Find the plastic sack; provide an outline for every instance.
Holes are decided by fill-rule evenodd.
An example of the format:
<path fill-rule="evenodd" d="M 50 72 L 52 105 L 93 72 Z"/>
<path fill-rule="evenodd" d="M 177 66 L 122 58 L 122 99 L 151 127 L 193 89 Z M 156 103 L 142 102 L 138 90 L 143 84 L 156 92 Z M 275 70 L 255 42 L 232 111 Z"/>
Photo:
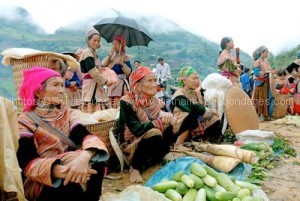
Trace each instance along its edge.
<path fill-rule="evenodd" d="M 271 131 L 252 130 L 247 130 L 242 132 L 241 132 L 237 134 L 236 135 L 237 140 L 243 143 L 243 144 L 254 143 L 266 142 L 268 145 L 272 146 L 274 142 L 275 134 Z"/>
<path fill-rule="evenodd" d="M 284 118 L 278 119 L 272 122 L 276 125 L 292 125 L 298 127 L 300 127 L 300 116 L 285 116 Z"/>
<path fill-rule="evenodd" d="M 143 186 L 139 185 L 133 185 L 127 187 L 119 194 L 114 194 L 109 192 L 102 195 L 100 200 L 103 201 L 154 201 L 152 200 L 159 201 L 170 201 L 164 195 L 155 191 L 154 191 L 148 187 Z"/>
<path fill-rule="evenodd" d="M 116 73 L 114 71 L 107 67 L 101 67 L 101 73 L 105 78 L 110 79 L 110 80 L 112 83 L 113 84 L 117 83 L 118 79 L 118 77 Z"/>
<path fill-rule="evenodd" d="M 22 201 L 26 200 L 24 196 L 23 184 L 20 169 L 17 158 L 16 154 L 19 144 L 18 145 L 19 136 L 19 132 L 17 114 L 17 109 L 12 102 L 4 98 L 0 97 L 0 157 L 0 187 L 6 192 L 16 192 L 18 200 Z M 0 200 L 2 200 L 1 197 L 1 191 L 0 194 Z"/>
<path fill-rule="evenodd" d="M 119 109 L 109 108 L 111 109 L 101 110 L 97 111 L 92 114 L 93 119 L 97 119 L 96 120 L 101 122 L 102 121 L 110 121 L 118 119 L 119 115 Z"/>
<path fill-rule="evenodd" d="M 99 123 L 99 121 L 93 118 L 92 114 L 85 113 L 79 110 L 75 110 L 74 115 L 78 118 L 82 125 L 86 125 Z"/>
<path fill-rule="evenodd" d="M 252 191 L 252 196 L 255 197 L 261 197 L 265 200 L 263 201 L 269 201 L 269 199 L 266 194 L 262 189 L 257 189 Z"/>
<path fill-rule="evenodd" d="M 191 173 L 190 172 L 189 168 L 191 163 L 196 162 L 205 165 L 201 160 L 194 157 L 191 157 L 187 156 L 185 157 L 181 157 L 174 160 L 168 163 L 160 169 L 153 174 L 149 179 L 146 184 L 146 186 L 151 187 L 157 183 L 164 179 L 168 179 L 170 180 L 175 173 L 182 170 L 188 173 L 187 174 Z M 246 179 L 249 175 L 251 173 L 252 167 L 251 165 L 244 163 L 240 163 L 237 167 L 232 170 L 228 175 L 238 180 L 242 181 Z M 215 171 L 219 172 L 218 170 Z"/>

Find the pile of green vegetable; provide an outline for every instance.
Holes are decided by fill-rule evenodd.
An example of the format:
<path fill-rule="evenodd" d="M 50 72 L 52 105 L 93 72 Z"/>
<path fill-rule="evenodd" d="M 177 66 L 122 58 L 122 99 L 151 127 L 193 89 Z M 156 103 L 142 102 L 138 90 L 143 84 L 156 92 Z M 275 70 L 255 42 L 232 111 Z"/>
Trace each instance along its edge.
<path fill-rule="evenodd" d="M 251 143 L 243 145 L 240 147 L 243 149 L 254 151 L 259 158 L 257 162 L 252 164 L 252 170 L 250 175 L 248 176 L 247 181 L 260 185 L 263 180 L 265 179 L 267 172 L 267 170 L 274 168 L 274 166 L 278 165 L 280 157 L 281 156 L 287 158 L 291 156 L 293 157 L 297 156 L 295 151 L 287 140 L 280 136 L 276 136 L 276 137 L 272 146 L 270 146 L 266 143 Z"/>
<path fill-rule="evenodd" d="M 188 175 L 185 171 L 180 171 L 176 173 L 172 176 L 172 180 L 163 181 L 152 186 L 153 190 L 157 191 L 164 194 L 167 198 L 173 201 L 240 201 L 263 201 L 263 198 L 259 197 L 252 197 L 252 190 L 261 188 L 251 183 L 240 181 L 234 181 L 229 178 L 226 174 L 217 172 L 213 169 L 205 165 L 204 165 L 195 162 L 190 165 L 190 170 L 191 174 Z"/>

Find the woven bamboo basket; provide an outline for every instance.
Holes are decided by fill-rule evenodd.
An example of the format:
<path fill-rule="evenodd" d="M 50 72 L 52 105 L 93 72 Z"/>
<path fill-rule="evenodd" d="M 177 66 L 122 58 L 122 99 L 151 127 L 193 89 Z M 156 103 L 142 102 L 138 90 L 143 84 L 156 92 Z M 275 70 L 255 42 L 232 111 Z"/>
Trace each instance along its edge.
<path fill-rule="evenodd" d="M 290 103 L 289 102 L 291 99 L 290 95 L 278 94 L 276 94 L 275 97 L 275 102 L 272 115 L 273 118 L 281 118 L 288 114 L 287 113 L 288 107 Z"/>
<path fill-rule="evenodd" d="M 115 119 L 110 121 L 108 121 L 100 122 L 95 124 L 91 124 L 85 125 L 85 126 L 89 132 L 90 132 L 93 134 L 100 136 L 100 137 L 104 143 L 105 143 L 106 147 L 111 155 L 115 155 L 114 150 L 110 142 L 109 135 L 109 129 L 113 127 L 116 123 Z"/>
<path fill-rule="evenodd" d="M 44 54 L 42 55 L 37 55 L 30 57 L 22 59 L 19 59 L 11 58 L 10 63 L 12 67 L 13 77 L 14 77 L 15 89 L 18 98 L 19 96 L 19 90 L 21 85 L 23 81 L 23 71 L 31 68 L 35 66 L 39 66 L 43 67 L 48 68 L 51 66 L 51 62 L 56 59 L 61 59 L 54 55 L 48 54 Z"/>
<path fill-rule="evenodd" d="M 240 88 L 238 87 L 232 87 L 227 90 L 227 91 L 225 95 L 225 114 L 232 131 L 235 134 L 239 133 L 246 130 L 255 130 L 259 128 L 259 126 L 257 114 L 252 102 L 248 95 Z"/>

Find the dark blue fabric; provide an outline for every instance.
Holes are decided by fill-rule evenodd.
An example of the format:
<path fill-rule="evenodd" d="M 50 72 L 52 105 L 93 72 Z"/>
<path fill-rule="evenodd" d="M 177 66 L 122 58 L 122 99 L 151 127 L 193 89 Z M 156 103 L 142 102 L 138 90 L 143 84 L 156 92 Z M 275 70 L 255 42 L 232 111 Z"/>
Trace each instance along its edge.
<path fill-rule="evenodd" d="M 112 69 L 113 70 L 114 70 L 116 74 L 124 74 L 123 69 L 122 71 L 122 66 L 119 64 L 115 64 Z M 130 61 L 126 61 L 125 63 L 131 70 L 132 72 L 132 67 Z"/>
<path fill-rule="evenodd" d="M 81 82 L 76 72 L 74 72 L 73 76 L 70 80 L 66 80 L 65 82 L 65 86 L 68 87 L 70 87 L 71 82 L 74 81 L 76 82 L 76 86 L 81 86 Z"/>

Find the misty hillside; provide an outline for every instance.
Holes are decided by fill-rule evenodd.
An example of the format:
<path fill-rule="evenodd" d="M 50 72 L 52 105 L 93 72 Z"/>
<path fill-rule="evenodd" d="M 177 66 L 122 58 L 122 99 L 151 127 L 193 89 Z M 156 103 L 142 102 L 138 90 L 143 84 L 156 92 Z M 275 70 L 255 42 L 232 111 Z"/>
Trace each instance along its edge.
<path fill-rule="evenodd" d="M 149 43 L 148 47 L 135 47 L 127 48 L 127 52 L 132 62 L 137 59 L 141 61 L 143 65 L 154 68 L 157 63 L 157 58 L 161 56 L 170 65 L 173 77 L 175 78 L 180 68 L 189 65 L 195 67 L 200 74 L 202 79 L 208 74 L 217 71 L 216 65 L 219 49 L 219 45 L 203 38 L 190 33 L 179 27 L 174 23 L 158 17 L 142 17 L 136 20 L 146 26 L 154 40 Z M 56 31 L 55 34 L 45 34 L 40 27 L 30 20 L 31 16 L 27 11 L 21 8 L 16 8 L 16 16 L 20 17 L 16 19 L 8 19 L 0 15 L 0 52 L 6 48 L 17 47 L 23 47 L 36 49 L 46 51 L 62 52 L 67 51 L 71 51 L 75 52 L 78 48 L 84 48 L 86 44 L 84 37 L 86 28 L 76 27 L 76 30 L 73 30 L 69 27 L 64 27 Z M 0 87 L 0 95 L 8 97 L 15 97 L 11 68 L 0 65 L 0 79 L 2 83 Z M 111 44 L 107 44 L 105 40 L 102 40 L 101 49 L 97 52 L 101 59 L 106 56 L 111 48 Z M 241 52 L 241 60 L 247 66 L 251 66 L 251 59 L 249 55 Z M 19 20 L 19 18 L 25 19 L 27 20 Z M 86 23 L 84 27 L 89 27 Z"/>
<path fill-rule="evenodd" d="M 290 64 L 295 60 L 296 60 L 296 55 L 297 53 L 300 49 L 300 45 L 299 45 L 291 50 L 282 52 L 273 59 L 270 63 L 273 67 L 279 68 L 283 68 Z"/>

